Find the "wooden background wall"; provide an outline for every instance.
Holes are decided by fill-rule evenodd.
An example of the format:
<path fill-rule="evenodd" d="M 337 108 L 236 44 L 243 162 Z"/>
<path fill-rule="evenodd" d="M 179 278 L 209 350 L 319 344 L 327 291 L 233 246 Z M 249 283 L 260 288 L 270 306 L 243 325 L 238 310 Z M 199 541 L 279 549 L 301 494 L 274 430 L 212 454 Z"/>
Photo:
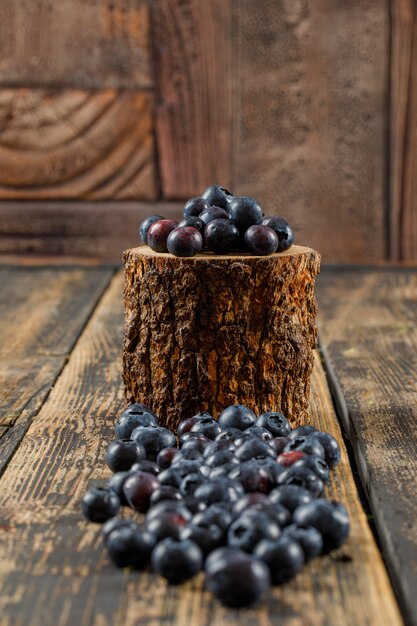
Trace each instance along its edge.
<path fill-rule="evenodd" d="M 281 213 L 294 224 L 299 242 L 319 248 L 326 262 L 367 262 L 389 258 L 417 259 L 417 11 L 414 0 L 166 0 L 3 0 L 0 4 L 0 253 L 87 255 L 119 260 L 121 249 L 135 244 L 138 221 L 149 212 L 178 215 L 183 199 L 200 193 L 209 183 L 218 182 L 241 194 L 255 195 L 268 213 Z"/>

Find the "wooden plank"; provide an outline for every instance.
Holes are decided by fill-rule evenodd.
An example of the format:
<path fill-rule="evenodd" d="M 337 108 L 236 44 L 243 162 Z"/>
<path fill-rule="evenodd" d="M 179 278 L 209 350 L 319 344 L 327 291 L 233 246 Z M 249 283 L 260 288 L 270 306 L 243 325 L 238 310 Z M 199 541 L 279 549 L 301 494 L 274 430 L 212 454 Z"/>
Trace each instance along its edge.
<path fill-rule="evenodd" d="M 68 355 L 113 272 L 112 268 L 97 268 L 85 269 L 67 268 L 55 269 L 41 268 L 34 269 L 0 267 L 1 294 L 0 307 L 0 378 L 1 398 L 0 425 L 13 425 L 18 419 L 20 424 L 29 423 L 44 401 L 63 366 Z"/>
<path fill-rule="evenodd" d="M 335 271 L 325 270 L 318 281 L 320 334 L 330 373 L 339 382 L 334 387 L 345 429 L 352 444 L 362 481 L 369 499 L 386 562 L 400 599 L 408 614 L 410 623 L 417 624 L 417 601 L 415 591 L 417 587 L 417 549 L 415 481 L 417 474 L 416 450 L 417 446 L 416 426 L 417 416 L 416 394 L 417 344 L 417 268 L 397 270 L 382 269 L 374 270 L 345 268 Z"/>
<path fill-rule="evenodd" d="M 62 0 L 52 3 L 47 0 L 37 0 L 33 2 L 15 2 L 11 0 L 2 0 L 0 14 L 0 86 L 47 86 L 101 88 L 105 86 L 139 88 L 149 88 L 152 84 L 152 72 L 150 54 L 149 9 L 147 0 L 76 0 Z"/>
<path fill-rule="evenodd" d="M 289 626 L 372 625 L 396 626 L 401 622 L 385 570 L 359 501 L 345 449 L 342 462 L 332 477 L 330 495 L 343 501 L 348 507 L 352 520 L 352 531 L 348 544 L 337 553 L 311 563 L 298 578 L 283 588 L 272 591 L 260 606 L 241 613 L 221 608 L 202 588 L 202 576 L 180 588 L 168 588 L 157 576 L 117 571 L 108 563 L 102 547 L 99 528 L 82 521 L 79 502 L 88 484 L 104 479 L 109 474 L 104 465 L 104 452 L 111 437 L 114 417 L 123 405 L 120 352 L 123 320 L 121 308 L 122 280 L 120 273 L 113 281 L 83 333 L 57 383 L 1 479 L 0 500 L 0 525 L 14 530 L 4 534 L 0 547 L 0 609 L 4 626 L 18 623 L 22 626 L 63 626 L 73 624 L 97 626 L 104 624 L 132 626 L 165 624 L 199 626 L 222 626 L 284 623 Z M 318 360 L 313 375 L 311 406 L 311 422 L 341 438 L 322 368 Z"/>
<path fill-rule="evenodd" d="M 233 41 L 234 20 L 233 15 L 233 0 L 157 0 L 154 4 L 152 26 L 155 53 L 156 125 L 163 196 L 172 199 L 198 195 L 209 185 L 215 183 L 231 186 L 233 177 L 233 157 L 234 125 L 238 110 L 235 91 L 236 59 Z"/>
<path fill-rule="evenodd" d="M 391 0 L 391 40 L 390 137 L 391 174 L 390 249 L 391 259 L 417 259 L 417 212 L 415 172 L 417 165 L 417 137 L 416 133 L 417 121 L 417 11 L 413 0 Z"/>
<path fill-rule="evenodd" d="M 240 127 L 235 147 L 236 168 L 235 185 L 238 190 L 258 198 L 266 213 L 282 213 L 295 227 L 298 243 L 319 249 L 324 262 L 361 261 L 384 258 L 384 218 L 387 147 L 386 143 L 389 28 L 387 3 L 378 0 L 342 2 L 327 0 L 298 2 L 267 0 L 258 4 L 248 0 L 239 0 L 239 25 L 235 32 L 234 53 L 239 57 L 240 77 Z"/>
<path fill-rule="evenodd" d="M 0 207 L 0 255 L 20 254 L 93 257 L 108 261 L 121 262 L 122 253 L 125 249 L 136 246 L 138 242 L 138 225 L 147 216 L 156 213 L 168 218 L 181 219 L 182 204 L 166 203 L 151 203 L 114 202 L 102 203 L 80 202 L 1 202 Z"/>
<path fill-rule="evenodd" d="M 78 198 L 95 200 L 116 199 L 154 199 L 156 194 L 154 167 L 153 124 L 151 110 L 151 100 L 149 94 L 136 91 L 119 91 L 112 89 L 104 89 L 96 91 L 36 89 L 4 89 L 0 93 L 0 199 L 63 199 Z"/>

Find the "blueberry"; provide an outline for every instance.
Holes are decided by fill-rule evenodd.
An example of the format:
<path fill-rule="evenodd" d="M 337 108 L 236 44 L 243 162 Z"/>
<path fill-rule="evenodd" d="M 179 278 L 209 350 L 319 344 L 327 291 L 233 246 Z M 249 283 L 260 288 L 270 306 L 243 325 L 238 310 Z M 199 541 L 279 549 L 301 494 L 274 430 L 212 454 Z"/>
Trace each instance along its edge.
<path fill-rule="evenodd" d="M 170 467 L 164 470 L 158 475 L 158 479 L 161 485 L 167 485 L 180 488 L 179 487 L 183 478 L 183 476 L 178 467 L 174 467 L 170 466 Z"/>
<path fill-rule="evenodd" d="M 194 217 L 198 217 L 202 212 L 210 208 L 210 204 L 205 198 L 201 197 L 192 197 L 185 204 L 183 212 L 184 218 Z"/>
<path fill-rule="evenodd" d="M 213 452 L 212 454 L 205 456 L 205 464 L 210 467 L 217 467 L 231 462 L 238 463 L 238 462 L 233 452 L 230 448 L 225 449 L 221 449 Z"/>
<path fill-rule="evenodd" d="M 313 435 L 308 435 L 306 436 L 301 436 L 291 439 L 284 450 L 286 452 L 296 451 L 300 451 L 306 454 L 313 455 L 325 460 L 325 454 L 324 449 L 319 440 Z"/>
<path fill-rule="evenodd" d="M 134 404 L 127 408 L 117 420 L 115 426 L 115 434 L 118 439 L 129 439 L 134 429 L 141 426 L 158 426 L 158 422 L 156 417 L 146 406 L 139 404 Z"/>
<path fill-rule="evenodd" d="M 242 435 L 242 431 L 239 429 L 231 427 L 224 430 L 214 439 L 217 440 L 229 440 L 231 444 L 238 438 Z"/>
<path fill-rule="evenodd" d="M 311 435 L 313 435 L 319 432 L 316 428 L 308 425 L 304 425 L 306 426 L 299 426 L 292 430 L 287 436 L 289 440 L 293 440 L 299 437 L 305 437 Z"/>
<path fill-rule="evenodd" d="M 233 505 L 233 512 L 237 517 L 246 510 L 258 504 L 266 503 L 270 503 L 269 497 L 265 494 L 261 492 L 251 492 L 247 493 L 241 498 Z"/>
<path fill-rule="evenodd" d="M 305 559 L 306 562 L 318 556 L 322 553 L 323 541 L 321 534 L 317 529 L 311 526 L 301 526 L 296 524 L 292 524 L 284 529 L 284 536 L 289 537 L 299 543 L 303 550 Z"/>
<path fill-rule="evenodd" d="M 221 186 L 217 185 L 211 185 L 203 192 L 202 197 L 206 199 L 208 203 L 212 206 L 217 206 L 223 208 L 227 208 L 231 199 L 233 198 L 232 194 L 225 188 Z"/>
<path fill-rule="evenodd" d="M 184 501 L 164 500 L 152 506 L 147 512 L 145 518 L 146 524 L 149 524 L 152 520 L 160 518 L 169 513 L 174 515 L 178 519 L 183 519 L 188 523 L 192 520 L 192 515 L 185 505 Z"/>
<path fill-rule="evenodd" d="M 191 578 L 202 569 L 203 561 L 203 553 L 197 544 L 189 540 L 182 540 L 178 541 L 171 538 L 166 538 L 158 544 L 153 551 L 151 560 L 154 571 L 164 577 L 172 584 L 179 584 Z"/>
<path fill-rule="evenodd" d="M 203 553 L 204 557 L 223 544 L 224 538 L 224 531 L 218 526 L 214 524 L 207 526 L 199 526 L 194 524 L 190 524 L 182 529 L 180 536 L 182 540 L 191 540 L 199 546 Z"/>
<path fill-rule="evenodd" d="M 254 510 L 247 510 L 238 517 L 231 525 L 228 531 L 228 545 L 251 553 L 259 542 L 264 539 L 276 540 L 281 534 L 280 528 L 276 522 L 266 513 Z"/>
<path fill-rule="evenodd" d="M 229 218 L 227 211 L 217 206 L 212 206 L 200 214 L 199 218 L 204 222 L 205 226 L 210 222 L 216 219 L 223 219 L 228 220 Z M 205 230 L 204 235 L 205 237 Z"/>
<path fill-rule="evenodd" d="M 152 494 L 150 498 L 150 505 L 151 507 L 160 502 L 165 500 L 178 501 L 182 500 L 182 495 L 178 488 L 173 487 L 169 485 L 160 485 Z"/>
<path fill-rule="evenodd" d="M 294 234 L 289 224 L 284 218 L 276 216 L 272 216 L 270 217 L 266 217 L 263 219 L 262 224 L 267 226 L 274 230 L 277 236 L 278 240 L 278 252 L 286 251 L 288 249 L 293 245 L 294 241 Z"/>
<path fill-rule="evenodd" d="M 178 226 L 178 222 L 173 220 L 165 220 L 159 220 L 153 223 L 150 227 L 147 234 L 147 241 L 152 250 L 160 252 L 167 252 L 167 240 L 170 233 Z"/>
<path fill-rule="evenodd" d="M 191 216 L 184 219 L 178 224 L 178 228 L 186 226 L 195 228 L 199 231 L 202 236 L 205 228 L 205 224 L 199 217 L 195 216 Z"/>
<path fill-rule="evenodd" d="M 272 485 L 277 485 L 279 475 L 283 472 L 285 468 L 284 468 L 277 462 L 275 458 L 267 457 L 266 458 L 256 459 L 255 462 L 257 466 L 262 467 L 267 470 L 271 479 Z"/>
<path fill-rule="evenodd" d="M 267 515 L 271 518 L 277 523 L 280 528 L 287 526 L 291 520 L 291 514 L 285 507 L 280 504 L 269 501 L 269 502 L 258 503 L 250 507 L 255 511 L 261 512 Z"/>
<path fill-rule="evenodd" d="M 203 455 L 204 457 L 208 457 L 219 452 L 233 452 L 235 448 L 234 443 L 227 439 L 219 439 L 219 434 L 215 440 L 211 441 L 209 445 L 205 449 Z M 241 435 L 241 431 L 239 431 L 240 436 Z"/>
<path fill-rule="evenodd" d="M 329 478 L 329 468 L 326 462 L 319 458 L 311 455 L 306 455 L 305 457 L 297 461 L 293 466 L 294 468 L 305 467 L 313 471 L 316 475 L 321 481 L 326 482 Z"/>
<path fill-rule="evenodd" d="M 186 432 L 190 432 L 193 425 L 199 421 L 199 417 L 193 417 L 185 419 L 178 424 L 177 431 L 178 437 L 180 437 L 186 433 Z"/>
<path fill-rule="evenodd" d="M 129 528 L 133 530 L 139 530 L 140 528 L 138 524 L 131 519 L 122 519 L 114 517 L 104 523 L 101 530 L 104 543 L 106 544 L 109 537 L 112 532 L 117 529 L 124 528 Z"/>
<path fill-rule="evenodd" d="M 246 247 L 253 255 L 262 256 L 266 256 L 276 252 L 278 245 L 278 239 L 274 231 L 267 226 L 257 225 L 251 225 L 246 231 L 244 235 L 244 242 Z"/>
<path fill-rule="evenodd" d="M 148 510 L 152 493 L 158 488 L 160 484 L 157 478 L 152 474 L 144 472 L 136 472 L 126 479 L 123 486 L 123 490 L 125 497 L 131 508 L 143 513 Z"/>
<path fill-rule="evenodd" d="M 204 239 L 206 248 L 214 253 L 223 255 L 237 251 L 241 245 L 241 237 L 238 228 L 228 219 L 220 218 L 216 218 L 209 221 L 204 231 Z"/>
<path fill-rule="evenodd" d="M 139 245 L 147 245 L 147 234 L 150 227 L 153 223 L 160 220 L 164 220 L 165 218 L 159 215 L 151 215 L 142 222 L 139 227 Z"/>
<path fill-rule="evenodd" d="M 324 488 L 324 484 L 313 471 L 305 467 L 298 467 L 292 466 L 288 468 L 278 476 L 278 485 L 293 485 L 301 487 L 308 490 L 315 498 L 323 494 Z"/>
<path fill-rule="evenodd" d="M 82 500 L 82 510 L 86 518 L 90 521 L 96 523 L 103 523 L 117 514 L 120 508 L 120 501 L 114 490 L 97 487 L 89 490 L 84 496 Z"/>
<path fill-rule="evenodd" d="M 272 583 L 278 585 L 288 581 L 301 571 L 305 561 L 303 550 L 298 542 L 287 536 L 283 535 L 281 537 L 273 541 L 266 539 L 260 542 L 256 547 L 254 554 L 257 558 L 261 559 L 268 567 L 270 572 Z"/>
<path fill-rule="evenodd" d="M 292 512 L 298 507 L 304 504 L 311 502 L 313 498 L 312 494 L 307 490 L 301 487 L 294 485 L 282 485 L 270 492 L 269 497 L 272 502 L 280 504 L 291 512 Z"/>
<path fill-rule="evenodd" d="M 198 433 L 203 435 L 209 439 L 213 440 L 222 430 L 221 424 L 220 424 L 213 418 L 206 418 L 201 420 L 200 420 L 195 424 L 192 427 L 190 432 L 193 433 L 193 432 Z"/>
<path fill-rule="evenodd" d="M 138 471 L 150 473 L 156 476 L 160 474 L 160 469 L 156 462 L 149 460 L 145 459 L 138 462 L 133 465 L 130 472 L 136 472 Z"/>
<path fill-rule="evenodd" d="M 211 480 L 215 480 L 219 478 L 226 477 L 229 475 L 230 471 L 236 467 L 239 463 L 238 459 L 234 459 L 234 460 L 217 467 L 213 467 L 209 468 L 209 472 L 207 473 L 207 477 Z"/>
<path fill-rule="evenodd" d="M 134 463 L 144 459 L 146 455 L 144 447 L 129 439 L 113 441 L 108 447 L 106 457 L 106 462 L 108 466 L 113 472 L 117 472 L 129 470 Z"/>
<path fill-rule="evenodd" d="M 248 606 L 258 601 L 269 588 L 270 578 L 268 568 L 259 560 L 250 555 L 239 550 L 220 548 L 212 553 L 207 559 L 206 572 L 206 586 L 223 605 L 236 608 Z"/>
<path fill-rule="evenodd" d="M 269 441 L 272 440 L 273 436 L 270 431 L 266 429 L 256 425 L 250 427 L 244 431 L 245 434 L 249 434 L 249 435 L 257 437 L 265 441 Z"/>
<path fill-rule="evenodd" d="M 304 459 L 307 455 L 301 451 L 295 450 L 293 451 L 282 452 L 278 457 L 278 462 L 281 466 L 286 468 L 291 466 L 300 460 Z"/>
<path fill-rule="evenodd" d="M 252 491 L 265 493 L 269 492 L 274 483 L 268 469 L 257 464 L 253 460 L 241 464 L 229 472 L 229 478 L 239 481 L 245 492 L 252 492 Z"/>
<path fill-rule="evenodd" d="M 155 538 L 149 533 L 138 528 L 126 526 L 115 530 L 109 535 L 106 545 L 110 558 L 117 567 L 131 567 L 138 570 L 142 570 L 148 565 L 155 542 Z"/>
<path fill-rule="evenodd" d="M 252 410 L 245 406 L 240 404 L 236 405 L 233 405 L 226 408 L 220 413 L 218 420 L 223 429 L 238 428 L 236 429 L 244 430 L 256 424 L 256 417 Z"/>
<path fill-rule="evenodd" d="M 208 506 L 216 502 L 221 502 L 223 501 L 232 503 L 239 499 L 244 493 L 244 491 L 240 483 L 229 478 L 223 478 L 215 480 L 203 482 L 194 492 L 194 496 L 199 500 L 203 502 Z"/>
<path fill-rule="evenodd" d="M 229 217 L 238 228 L 242 235 L 251 225 L 259 225 L 262 221 L 263 211 L 257 202 L 252 198 L 245 196 L 235 196 L 231 201 L 228 206 Z"/>
<path fill-rule="evenodd" d="M 178 449 L 174 447 L 170 447 L 166 448 L 163 448 L 158 454 L 156 458 L 156 462 L 159 468 L 162 470 L 166 469 L 171 466 L 171 464 L 175 456 L 178 452 Z"/>
<path fill-rule="evenodd" d="M 183 503 L 190 512 L 194 515 L 203 511 L 207 508 L 205 504 L 194 497 L 194 495 L 187 495 L 185 496 L 184 496 L 182 501 Z"/>
<path fill-rule="evenodd" d="M 342 504 L 336 502 L 323 499 L 317 499 L 296 509 L 293 514 L 293 520 L 296 524 L 304 526 L 312 526 L 318 530 L 321 534 L 323 539 L 323 553 L 326 553 L 341 546 L 346 540 L 348 536 L 350 523 L 348 514 L 345 508 Z"/>
<path fill-rule="evenodd" d="M 205 450 L 211 442 L 209 438 L 201 434 L 193 432 L 194 433 L 188 432 L 181 436 L 180 441 L 181 451 L 190 450 L 194 450 L 199 453 L 204 453 Z"/>
<path fill-rule="evenodd" d="M 279 455 L 285 448 L 288 442 L 288 438 L 286 437 L 275 437 L 269 441 L 269 444 L 277 455 Z"/>
<path fill-rule="evenodd" d="M 213 524 L 220 527 L 225 532 L 233 521 L 233 515 L 231 512 L 228 503 L 220 502 L 211 505 L 203 511 L 194 515 L 192 522 L 195 525 L 200 526 L 209 527 Z"/>
<path fill-rule="evenodd" d="M 176 446 L 176 438 L 173 432 L 168 429 L 161 427 L 138 427 L 133 431 L 131 436 L 134 441 L 145 449 L 147 459 L 151 460 L 155 460 L 158 454 L 163 448 L 174 447 Z"/>
<path fill-rule="evenodd" d="M 201 459 L 202 455 L 201 451 L 200 451 L 194 447 L 186 447 L 178 451 L 172 461 L 171 466 L 175 467 L 176 466 L 182 463 L 182 461 L 188 460 L 192 460 Z"/>
<path fill-rule="evenodd" d="M 314 437 L 317 438 L 320 443 L 324 449 L 325 455 L 325 460 L 330 469 L 334 468 L 340 461 L 341 457 L 341 453 L 340 448 L 338 443 L 334 437 L 328 433 L 322 432 L 318 432 L 313 434 Z"/>
<path fill-rule="evenodd" d="M 167 511 L 157 516 L 153 516 L 152 518 L 146 518 L 145 525 L 146 530 L 154 536 L 158 542 L 168 537 L 179 539 L 181 531 L 186 525 L 189 519 L 173 511 Z"/>
<path fill-rule="evenodd" d="M 185 496 L 188 495 L 194 495 L 197 488 L 201 485 L 206 482 L 207 479 L 200 473 L 194 472 L 196 473 L 191 473 L 185 476 L 182 480 L 179 489 L 181 494 Z"/>
<path fill-rule="evenodd" d="M 236 452 L 236 457 L 242 462 L 252 459 L 266 458 L 269 457 L 275 459 L 276 455 L 268 443 L 257 437 L 251 437 L 243 442 L 237 447 Z"/>
<path fill-rule="evenodd" d="M 200 252 L 203 246 L 203 236 L 197 228 L 190 226 L 182 226 L 171 231 L 167 239 L 167 250 L 176 257 L 190 257 L 194 256 Z"/>
<path fill-rule="evenodd" d="M 126 479 L 131 475 L 131 471 L 124 471 L 118 472 L 112 475 L 108 482 L 108 488 L 114 491 L 118 497 L 122 506 L 128 506 L 128 502 L 125 498 L 123 491 L 123 486 Z"/>
<path fill-rule="evenodd" d="M 290 432 L 291 432 L 291 428 L 288 421 L 282 413 L 278 412 L 265 412 L 259 416 L 256 422 L 256 426 L 262 427 L 270 432 L 274 438 L 279 437 L 287 437 Z"/>

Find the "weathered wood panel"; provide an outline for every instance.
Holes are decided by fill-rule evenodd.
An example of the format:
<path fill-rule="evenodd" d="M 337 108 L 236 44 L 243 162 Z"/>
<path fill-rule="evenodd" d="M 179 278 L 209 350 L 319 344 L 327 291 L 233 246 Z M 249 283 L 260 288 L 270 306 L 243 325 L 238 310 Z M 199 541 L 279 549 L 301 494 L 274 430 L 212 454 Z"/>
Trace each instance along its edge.
<path fill-rule="evenodd" d="M 361 479 L 369 499 L 386 561 L 400 598 L 412 624 L 417 624 L 417 528 L 415 522 L 417 511 L 416 489 L 417 465 L 416 455 L 417 443 L 417 385 L 416 381 L 417 361 L 417 268 L 397 270 L 382 269 L 374 271 L 347 268 L 334 271 L 324 270 L 317 283 L 319 306 L 319 333 L 326 355 L 342 420 L 355 454 Z"/>
<path fill-rule="evenodd" d="M 59 199 L 78 198 L 95 200 L 116 199 L 154 199 L 156 195 L 154 163 L 153 126 L 150 96 L 146 93 L 108 89 L 98 91 L 5 89 L 0 92 L 0 199 Z"/>
<path fill-rule="evenodd" d="M 149 87 L 153 84 L 150 52 L 149 9 L 147 0 L 60 0 L 54 3 L 47 0 L 32 0 L 26 1 L 2 0 L 0 7 L 0 86 L 46 87 L 50 86 L 69 87 L 102 88 L 106 86 L 137 88 Z"/>
<path fill-rule="evenodd" d="M 237 58 L 233 34 L 236 27 L 233 12 L 233 0 L 156 0 L 153 12 L 152 26 L 155 54 L 156 125 L 163 195 L 167 198 L 185 198 L 199 194 L 210 184 L 216 183 L 231 187 L 233 178 L 234 156 L 234 127 L 239 109 L 235 84 Z"/>
<path fill-rule="evenodd" d="M 103 203 L 81 202 L 1 202 L 0 207 L 0 255 L 19 254 L 92 257 L 114 262 L 121 263 L 123 251 L 138 244 L 138 228 L 141 221 L 153 212 L 168 218 L 180 219 L 182 214 L 182 204 L 168 203 L 157 203 L 109 202 Z"/>
<path fill-rule="evenodd" d="M 223 609 L 203 590 L 201 576 L 183 587 L 169 588 L 156 576 L 116 571 L 107 561 L 101 543 L 100 530 L 81 519 L 80 500 L 89 482 L 104 479 L 108 474 L 103 462 L 106 446 L 111 436 L 114 417 L 123 405 L 120 353 L 123 321 L 121 304 L 122 284 L 120 275 L 114 280 L 91 319 L 58 381 L 0 481 L 0 526 L 5 529 L 0 544 L 0 608 L 3 626 L 10 626 L 18 621 L 21 626 L 90 625 L 153 626 L 166 623 L 181 626 L 223 626 L 279 623 L 293 626 L 368 625 L 398 626 L 401 622 L 386 573 L 358 498 L 345 449 L 342 462 L 335 472 L 330 485 L 330 495 L 346 503 L 352 518 L 352 532 L 348 543 L 339 552 L 311 563 L 298 578 L 283 588 L 274 590 L 261 605 L 252 610 L 240 612 Z M 341 438 L 321 364 L 317 362 L 313 375 L 311 406 L 311 421 Z"/>
<path fill-rule="evenodd" d="M 4 433 L 0 445 L 0 474 L 14 452 L 51 389 L 66 361 L 67 357 L 114 271 L 109 268 L 77 269 L 73 268 L 47 269 L 10 268 L 0 267 L 1 296 L 0 303 L 0 426 L 14 426 Z"/>
<path fill-rule="evenodd" d="M 391 202 L 390 221 L 390 254 L 393 259 L 417 259 L 417 186 L 416 182 L 417 162 L 417 10 L 414 0 L 391 0 L 391 89 L 390 93 L 391 103 L 390 128 L 390 198 Z"/>

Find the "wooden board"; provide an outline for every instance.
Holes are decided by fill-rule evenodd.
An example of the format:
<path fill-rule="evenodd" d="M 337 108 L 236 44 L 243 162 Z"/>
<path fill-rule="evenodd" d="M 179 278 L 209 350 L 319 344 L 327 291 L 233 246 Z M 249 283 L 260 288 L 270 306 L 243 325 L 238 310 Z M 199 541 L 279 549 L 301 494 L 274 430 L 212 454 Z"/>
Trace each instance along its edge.
<path fill-rule="evenodd" d="M 154 4 L 152 26 L 155 56 L 156 126 L 163 196 L 170 199 L 183 198 L 201 194 L 209 184 L 221 184 L 227 187 L 232 185 L 234 161 L 234 128 L 239 106 L 236 96 L 235 76 L 237 59 L 233 36 L 236 25 L 234 20 L 232 0 L 157 0 Z"/>
<path fill-rule="evenodd" d="M 56 3 L 45 0 L 18 2 L 11 0 L 2 0 L 0 10 L 0 86 L 46 86 L 100 88 L 105 86 L 137 88 L 149 87 L 153 84 L 150 53 L 149 9 L 147 0 L 60 0 Z"/>
<path fill-rule="evenodd" d="M 298 578 L 283 588 L 274 590 L 257 608 L 242 612 L 224 609 L 202 590 L 202 576 L 179 588 L 169 588 L 156 576 L 117 571 L 108 562 L 102 547 L 99 528 L 83 521 L 80 511 L 80 500 L 87 486 L 108 476 L 103 460 L 106 447 L 111 437 L 114 418 L 123 405 L 120 353 L 123 321 L 121 305 L 122 280 L 119 274 L 113 281 L 83 333 L 58 381 L 0 481 L 0 527 L 5 529 L 0 544 L 0 611 L 3 626 L 52 626 L 61 625 L 100 626 L 104 624 L 128 626 L 170 624 L 180 626 L 221 626 L 265 624 L 285 624 L 289 626 L 330 626 L 335 624 L 381 626 L 398 626 L 401 622 L 385 570 L 359 501 L 345 449 L 342 462 L 332 478 L 330 494 L 346 503 L 352 518 L 352 532 L 348 543 L 336 553 L 311 563 Z M 332 432 L 341 440 L 322 368 L 318 360 L 313 375 L 311 407 L 311 422 Z"/>
<path fill-rule="evenodd" d="M 182 204 L 166 203 L 157 203 L 109 202 L 103 203 L 81 202 L 1 202 L 0 207 L 0 256 L 16 253 L 20 254 L 68 256 L 92 257 L 121 264 L 122 254 L 125 249 L 136 246 L 138 242 L 138 226 L 145 217 L 154 213 L 173 219 L 181 219 L 182 211 Z"/>
<path fill-rule="evenodd" d="M 391 203 L 390 218 L 390 254 L 392 259 L 417 259 L 417 191 L 415 177 L 417 161 L 417 12 L 414 0 L 391 0 L 391 40 L 390 137 L 390 199 Z"/>
<path fill-rule="evenodd" d="M 417 268 L 397 270 L 382 269 L 376 270 L 340 268 L 323 272 L 317 283 L 319 306 L 319 333 L 325 352 L 341 417 L 355 454 L 361 479 L 367 493 L 387 564 L 398 593 L 412 624 L 417 624 L 417 528 L 415 522 L 417 507 L 415 483 L 417 474 L 416 448 L 417 394 L 416 376 L 417 366 Z"/>
<path fill-rule="evenodd" d="M 0 303 L 0 394 L 1 398 L 0 415 L 0 426 L 14 426 L 4 432 L 0 444 L 0 474 L 14 452 L 52 387 L 87 320 L 97 303 L 113 272 L 112 268 L 91 268 L 87 269 L 67 268 L 56 269 L 40 268 L 34 269 L 0 267 L 1 296 Z"/>
<path fill-rule="evenodd" d="M 5 89 L 0 91 L 0 199 L 58 199 L 79 198 L 95 200 L 112 199 L 154 199 L 156 195 L 154 164 L 153 127 L 150 96 L 146 93 L 135 91 L 120 91 L 108 88 L 96 91 L 51 89 Z"/>

